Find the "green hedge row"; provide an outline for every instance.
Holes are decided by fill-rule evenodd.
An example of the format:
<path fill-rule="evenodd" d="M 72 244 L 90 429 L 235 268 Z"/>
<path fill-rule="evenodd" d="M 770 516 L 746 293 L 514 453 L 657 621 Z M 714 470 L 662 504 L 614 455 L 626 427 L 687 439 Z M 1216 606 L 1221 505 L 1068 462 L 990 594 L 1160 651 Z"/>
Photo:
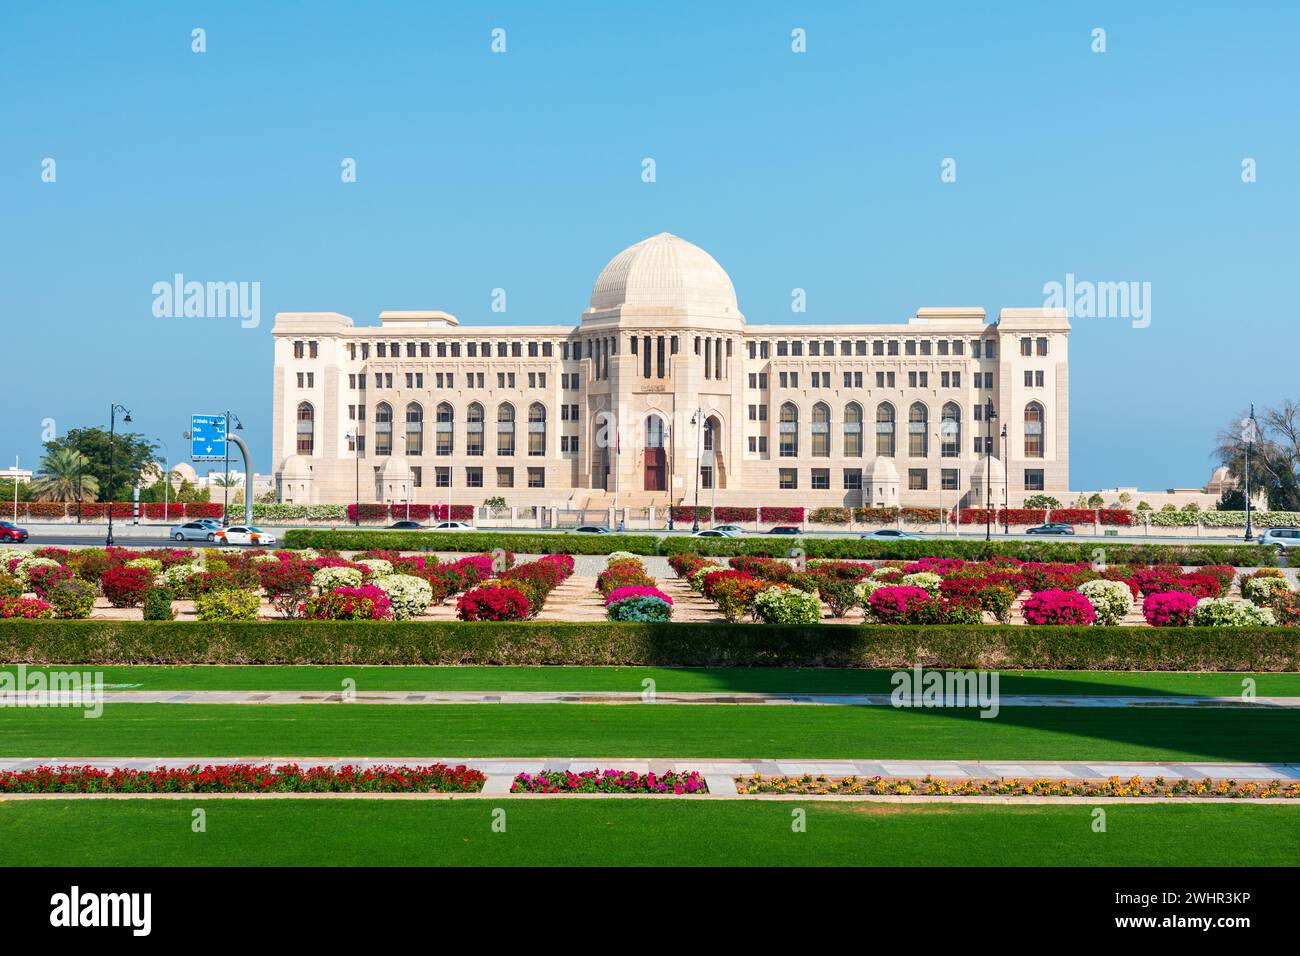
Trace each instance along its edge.
<path fill-rule="evenodd" d="M 285 534 L 288 548 L 330 548 L 348 551 L 382 549 L 475 552 L 500 548 L 519 553 L 608 554 L 618 550 L 644 555 L 669 555 L 688 552 L 721 557 L 739 555 L 786 557 L 799 548 L 809 557 L 860 559 L 913 559 L 928 556 L 979 560 L 1000 555 L 1035 561 L 1093 561 L 1100 556 L 1109 564 L 1136 563 L 1176 563 L 1186 565 L 1227 564 L 1238 566 L 1275 566 L 1276 554 L 1271 548 L 1241 544 L 1182 544 L 996 540 L 916 539 L 885 541 L 846 537 L 824 538 L 782 538 L 751 536 L 729 539 L 704 539 L 685 536 L 559 534 L 495 532 L 455 532 L 293 529 Z"/>
<path fill-rule="evenodd" d="M 725 666 L 909 667 L 916 663 L 934 667 L 1032 669 L 1285 671 L 1300 669 L 1300 628 L 1135 628 L 988 626 L 771 626 L 707 623 L 672 624 L 517 622 L 506 623 L 289 621 L 224 623 L 0 620 L 0 663 L 133 664 L 277 664 L 462 665 L 467 664 Z"/>

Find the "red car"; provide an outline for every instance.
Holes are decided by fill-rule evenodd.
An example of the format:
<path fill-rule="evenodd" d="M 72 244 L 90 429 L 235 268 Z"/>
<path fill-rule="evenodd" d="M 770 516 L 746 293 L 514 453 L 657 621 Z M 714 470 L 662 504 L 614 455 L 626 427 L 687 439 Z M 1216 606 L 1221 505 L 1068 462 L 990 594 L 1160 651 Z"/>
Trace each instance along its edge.
<path fill-rule="evenodd" d="M 0 541 L 25 542 L 29 536 L 27 529 L 19 527 L 8 521 L 0 520 Z"/>

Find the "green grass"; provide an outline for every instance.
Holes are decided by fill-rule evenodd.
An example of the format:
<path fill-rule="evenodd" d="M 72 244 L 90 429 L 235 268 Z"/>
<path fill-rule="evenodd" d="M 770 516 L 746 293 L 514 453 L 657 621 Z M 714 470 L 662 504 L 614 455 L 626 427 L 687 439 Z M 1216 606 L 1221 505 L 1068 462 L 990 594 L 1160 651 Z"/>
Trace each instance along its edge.
<path fill-rule="evenodd" d="M 774 693 L 889 693 L 891 669 L 587 667 L 559 666 L 389 666 L 121 666 L 69 665 L 65 669 L 101 672 L 107 685 L 133 685 L 145 690 L 253 690 L 338 691 L 346 677 L 356 680 L 358 692 L 377 691 L 613 691 L 641 693 L 644 679 L 653 679 L 659 692 Z M 1234 696 L 1241 694 L 1243 677 L 1254 678 L 1258 696 L 1300 696 L 1300 673 L 1142 672 L 1090 671 L 1000 671 L 1001 694 L 1088 695 L 1172 695 Z M 31 666 L 29 672 L 61 668 Z"/>
<path fill-rule="evenodd" d="M 16 709 L 0 713 L 0 756 L 233 756 L 237 755 L 515 757 L 553 756 L 727 758 L 806 758 L 1300 761 L 1300 709 L 1239 710 L 1003 707 L 996 719 L 982 719 L 974 710 L 903 710 L 886 707 L 693 705 L 687 706 L 532 704 L 504 705 L 294 705 L 108 704 L 101 719 L 88 719 L 77 709 Z"/>
<path fill-rule="evenodd" d="M 1300 840 L 1300 808 L 1288 805 L 1106 805 L 1106 833 L 1095 833 L 1090 805 L 1003 807 L 855 804 L 704 802 L 666 798 L 637 800 L 321 801 L 0 801 L 0 841 L 5 846 L 4 863 L 11 866 L 482 865 L 764 865 L 1141 866 L 1148 865 L 1227 866 L 1293 865 Z M 791 810 L 806 810 L 806 833 L 793 833 Z M 193 809 L 206 811 L 206 833 L 192 833 Z M 506 832 L 492 832 L 493 810 L 504 808 Z M 57 839 L 31 839 L 32 834 L 57 834 Z"/>

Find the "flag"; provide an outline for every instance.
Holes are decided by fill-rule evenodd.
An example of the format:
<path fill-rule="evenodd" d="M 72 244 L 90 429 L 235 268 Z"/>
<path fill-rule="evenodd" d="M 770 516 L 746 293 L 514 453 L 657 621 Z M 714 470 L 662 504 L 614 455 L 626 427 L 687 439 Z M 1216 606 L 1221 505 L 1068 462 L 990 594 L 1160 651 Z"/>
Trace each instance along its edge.
<path fill-rule="evenodd" d="M 1248 443 L 1254 443 L 1257 439 L 1257 428 L 1255 420 L 1251 418 L 1242 419 L 1241 426 L 1241 441 Z"/>

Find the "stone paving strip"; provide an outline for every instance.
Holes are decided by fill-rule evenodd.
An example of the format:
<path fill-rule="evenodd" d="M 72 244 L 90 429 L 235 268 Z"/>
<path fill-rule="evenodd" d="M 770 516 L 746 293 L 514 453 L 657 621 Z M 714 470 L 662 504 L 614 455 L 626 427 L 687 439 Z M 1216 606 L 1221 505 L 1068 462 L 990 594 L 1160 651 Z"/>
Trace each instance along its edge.
<path fill-rule="evenodd" d="M 456 691 L 378 691 L 345 695 L 341 692 L 308 691 L 168 690 L 103 689 L 104 703 L 165 704 L 338 704 L 342 703 L 412 705 L 477 704 L 609 704 L 839 706 L 872 707 L 893 706 L 892 694 L 838 694 L 659 692 L 649 699 L 641 692 L 571 691 L 460 692 Z M 1247 700 L 1237 696 L 1175 696 L 999 695 L 999 707 L 1096 708 L 1299 708 L 1300 697 L 1261 697 Z M 87 691 L 63 691 L 49 692 L 30 691 L 25 693 L 24 706 L 77 705 L 84 702 Z"/>
<path fill-rule="evenodd" d="M 486 797 L 544 798 L 611 797 L 606 794 L 513 795 L 509 792 L 516 775 L 556 771 L 618 770 L 660 774 L 698 772 L 706 781 L 710 792 L 684 799 L 776 799 L 901 802 L 976 802 L 1017 804 L 1079 802 L 1094 805 L 1098 803 L 1213 802 L 1215 797 L 970 797 L 874 795 L 767 795 L 737 793 L 736 777 L 818 775 L 951 780 L 1004 778 L 1101 781 L 1111 777 L 1176 780 L 1300 781 L 1300 764 L 1036 761 L 760 760 L 713 760 L 654 758 L 469 758 L 438 756 L 396 758 L 263 756 L 241 757 L 171 757 L 81 758 L 64 756 L 37 758 L 0 758 L 0 772 L 33 770 L 39 767 L 84 766 L 111 771 L 115 769 L 149 770 L 223 764 L 295 764 L 304 767 L 420 766 L 439 763 L 481 770 L 488 779 L 479 794 L 332 794 L 286 793 L 280 797 L 480 799 Z M 150 799 L 155 798 L 204 799 L 219 796 L 259 799 L 271 795 L 161 794 L 0 794 L 0 799 Z M 669 796 L 615 795 L 620 798 L 681 799 Z M 1222 798 L 1232 802 L 1285 802 L 1244 798 Z"/>

